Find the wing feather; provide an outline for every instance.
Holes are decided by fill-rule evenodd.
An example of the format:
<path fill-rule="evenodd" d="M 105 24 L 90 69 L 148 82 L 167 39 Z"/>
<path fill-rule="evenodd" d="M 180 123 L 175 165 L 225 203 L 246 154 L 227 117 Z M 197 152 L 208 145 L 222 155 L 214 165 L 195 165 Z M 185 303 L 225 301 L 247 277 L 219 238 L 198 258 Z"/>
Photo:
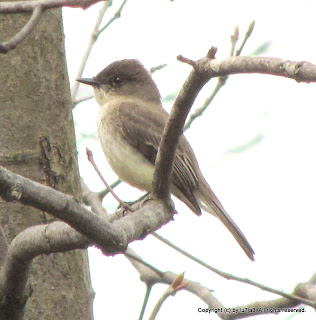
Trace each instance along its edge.
<path fill-rule="evenodd" d="M 168 118 L 168 113 L 162 107 L 158 109 L 158 107 L 145 109 L 145 105 L 128 102 L 122 102 L 119 108 L 119 114 L 124 135 L 127 140 L 153 164 L 155 164 L 158 149 L 164 128 Z M 181 192 L 186 198 L 181 200 L 186 202 L 195 213 L 200 214 L 200 208 L 193 193 L 198 187 L 198 182 L 197 175 L 193 168 L 196 160 L 192 150 L 184 136 L 181 136 L 174 164 L 173 177 L 172 182 Z"/>

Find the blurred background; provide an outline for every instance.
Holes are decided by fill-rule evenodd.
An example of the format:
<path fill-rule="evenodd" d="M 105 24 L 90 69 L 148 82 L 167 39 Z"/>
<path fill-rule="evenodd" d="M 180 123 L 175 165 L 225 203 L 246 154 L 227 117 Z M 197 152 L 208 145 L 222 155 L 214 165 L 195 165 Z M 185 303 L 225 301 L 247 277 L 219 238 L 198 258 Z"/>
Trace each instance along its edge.
<path fill-rule="evenodd" d="M 198 158 L 202 172 L 227 211 L 243 231 L 256 253 L 256 262 L 250 262 L 233 238 L 221 223 L 207 213 L 198 218 L 184 204 L 175 201 L 178 214 L 173 221 L 158 231 L 161 235 L 212 266 L 241 277 L 246 277 L 268 286 L 290 293 L 298 283 L 308 281 L 315 271 L 316 260 L 312 250 L 315 238 L 315 213 L 316 155 L 315 148 L 316 126 L 315 84 L 297 83 L 293 80 L 273 76 L 249 74 L 231 76 L 202 117 L 196 119 L 186 134 Z M 259 2 L 248 0 L 206 1 L 128 0 L 119 18 L 101 34 L 90 55 L 83 76 L 92 77 L 113 61 L 126 58 L 137 58 L 148 68 L 163 64 L 168 66 L 152 74 L 162 94 L 165 109 L 169 111 L 175 98 L 191 69 L 189 65 L 177 61 L 176 56 L 180 54 L 191 59 L 198 59 L 204 56 L 212 45 L 218 47 L 217 58 L 229 57 L 231 45 L 230 37 L 238 24 L 240 37 L 237 49 L 250 23 L 255 20 L 255 28 L 241 55 L 258 55 L 316 63 L 316 2 L 311 0 L 299 1 L 284 0 Z M 123 256 L 104 257 L 98 249 L 90 248 L 89 253 L 92 280 L 95 293 L 95 319 L 138 319 L 146 287 L 139 279 L 139 274 Z M 185 277 L 214 290 L 214 295 L 227 307 L 234 307 L 259 300 L 277 299 L 277 296 L 244 284 L 226 280 L 187 259 L 149 235 L 145 240 L 135 242 L 130 245 L 143 259 L 162 271 L 185 272 Z M 96 162 L 109 184 L 118 179 L 107 164 L 96 135 L 96 122 L 99 107 L 93 99 L 75 106 L 74 115 L 81 176 L 93 192 L 105 188 L 85 156 L 85 147 L 92 149 Z M 102 2 L 85 11 L 78 9 L 63 9 L 69 77 L 72 87 Z M 167 300 L 158 315 L 158 319 L 219 319 L 215 314 L 200 314 L 196 309 L 207 307 L 201 300 L 183 290 Z M 143 193 L 123 183 L 114 190 L 123 200 L 130 201 L 137 199 Z M 314 310 L 307 307 L 305 313 L 293 314 L 265 315 L 264 319 L 311 319 Z M 217 79 L 213 79 L 203 89 L 192 109 L 200 107 L 216 86 Z M 167 286 L 157 285 L 153 289 L 145 319 Z M 106 13 L 101 27 L 111 19 L 122 3 L 115 0 Z M 109 194 L 104 200 L 105 209 L 111 213 L 118 205 Z M 88 96 L 94 92 L 87 86 L 80 86 L 77 98 Z"/>

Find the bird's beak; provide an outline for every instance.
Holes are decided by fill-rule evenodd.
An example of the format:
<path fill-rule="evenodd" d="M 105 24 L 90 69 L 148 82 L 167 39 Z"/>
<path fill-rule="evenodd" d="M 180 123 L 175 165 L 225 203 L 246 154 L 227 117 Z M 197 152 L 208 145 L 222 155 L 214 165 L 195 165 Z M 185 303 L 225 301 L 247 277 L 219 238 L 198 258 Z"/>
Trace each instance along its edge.
<path fill-rule="evenodd" d="M 81 83 L 89 85 L 93 87 L 99 87 L 101 86 L 100 82 L 99 82 L 93 78 L 82 78 L 75 80 Z"/>

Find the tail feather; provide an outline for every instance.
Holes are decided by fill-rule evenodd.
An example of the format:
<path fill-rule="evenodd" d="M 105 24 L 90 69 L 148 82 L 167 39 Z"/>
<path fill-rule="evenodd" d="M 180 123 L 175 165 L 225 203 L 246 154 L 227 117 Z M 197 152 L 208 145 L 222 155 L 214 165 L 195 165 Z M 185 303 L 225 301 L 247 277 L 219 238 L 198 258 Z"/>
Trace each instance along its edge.
<path fill-rule="evenodd" d="M 226 227 L 231 233 L 244 251 L 250 260 L 254 261 L 254 255 L 255 253 L 243 233 L 237 225 L 225 210 L 220 202 L 216 196 L 208 185 L 202 185 L 195 193 L 198 202 L 202 209 L 216 216 Z"/>

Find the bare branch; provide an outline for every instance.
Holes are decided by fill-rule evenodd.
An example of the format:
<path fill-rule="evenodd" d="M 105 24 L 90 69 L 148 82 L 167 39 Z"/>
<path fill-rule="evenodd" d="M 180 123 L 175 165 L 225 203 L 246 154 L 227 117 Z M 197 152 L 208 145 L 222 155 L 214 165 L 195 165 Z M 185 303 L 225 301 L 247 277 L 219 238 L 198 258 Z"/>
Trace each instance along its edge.
<path fill-rule="evenodd" d="M 34 9 L 30 18 L 26 25 L 14 36 L 9 40 L 7 42 L 1 43 L 0 44 L 0 52 L 2 53 L 6 53 L 13 49 L 15 49 L 19 43 L 26 39 L 29 34 L 33 31 L 39 22 L 42 16 L 44 11 L 42 5 L 37 5 Z"/>
<path fill-rule="evenodd" d="M 152 74 L 166 67 L 168 65 L 166 64 L 163 64 L 150 68 L 149 72 Z"/>
<path fill-rule="evenodd" d="M 241 53 L 247 41 L 251 35 L 254 29 L 255 25 L 255 20 L 253 20 L 249 26 L 244 38 L 240 47 L 236 52 L 235 56 L 239 56 Z"/>
<path fill-rule="evenodd" d="M 191 114 L 186 124 L 185 123 L 184 131 L 185 131 L 190 128 L 195 119 L 201 116 L 212 102 L 222 87 L 224 87 L 229 77 L 225 76 L 226 77 L 219 77 L 218 80 L 217 84 L 211 95 L 206 99 L 201 107 L 196 109 L 193 114 Z M 254 28 L 254 20 L 249 26 L 247 31 L 244 37 L 242 44 L 235 54 L 235 50 L 236 44 L 239 38 L 239 29 L 237 25 L 234 31 L 234 32 L 231 36 L 231 45 L 230 56 L 239 55 L 240 55 L 247 41 L 251 35 Z"/>
<path fill-rule="evenodd" d="M 123 1 L 121 5 L 112 18 L 107 22 L 105 26 L 101 28 L 98 32 L 97 37 L 106 29 L 110 26 L 113 22 L 121 17 L 121 13 L 124 7 L 127 2 L 127 0 L 123 0 Z"/>
<path fill-rule="evenodd" d="M 30 293 L 27 284 L 30 269 L 32 261 L 36 256 L 43 254 L 48 254 L 54 252 L 63 252 L 76 249 L 85 249 L 93 243 L 63 222 L 54 222 L 50 224 L 31 227 L 18 234 L 13 240 L 9 247 L 8 253 L 0 276 L 0 291 L 1 311 L 7 315 L 7 319 L 18 319 L 23 312 L 24 307 Z"/>
<path fill-rule="evenodd" d="M 146 288 L 146 290 L 142 306 L 139 317 L 138 319 L 141 320 L 143 319 L 144 315 L 148 302 L 152 287 L 153 286 L 147 285 Z"/>
<path fill-rule="evenodd" d="M 178 95 L 174 104 L 163 133 L 156 160 L 153 182 L 153 195 L 160 199 L 167 200 L 170 196 L 170 189 L 174 158 L 178 143 L 179 138 L 183 131 L 183 127 L 187 116 L 194 101 L 200 91 L 207 81 L 207 78 L 194 69 L 193 69 Z M 193 65 L 196 63 L 186 59 L 186 62 Z"/>
<path fill-rule="evenodd" d="M 139 261 L 143 259 L 138 256 L 129 247 L 128 252 L 138 257 L 138 260 L 133 261 L 132 259 L 128 259 L 133 265 L 139 273 L 141 279 L 146 285 L 151 287 L 156 284 L 166 284 L 170 285 L 174 281 L 178 275 L 172 272 L 162 272 L 151 266 L 147 266 L 147 264 Z M 184 289 L 185 290 L 192 293 L 198 297 L 210 307 L 215 308 L 225 307 L 215 298 L 210 289 L 209 289 L 197 282 L 186 279 L 183 280 L 188 282 Z"/>
<path fill-rule="evenodd" d="M 124 255 L 130 262 L 135 268 L 139 273 L 141 276 L 149 270 L 150 270 L 150 274 L 152 274 L 152 270 L 155 274 L 154 278 L 146 277 L 141 280 L 147 284 L 145 285 L 152 285 L 157 282 L 157 278 L 159 278 L 163 277 L 163 272 L 146 262 L 139 256 L 130 248 L 128 248 Z"/>
<path fill-rule="evenodd" d="M 103 220 L 97 215 L 87 209 L 69 196 L 58 191 L 25 178 L 14 174 L 0 166 L 0 194 L 5 201 L 18 201 L 23 204 L 29 205 L 41 210 L 47 212 L 64 221 L 81 233 L 102 249 L 105 254 L 113 254 L 125 251 L 129 242 L 139 239 L 143 239 L 146 235 L 152 232 L 171 220 L 174 209 L 171 203 L 168 204 L 155 201 L 147 201 L 143 207 L 132 214 L 125 216 L 119 220 L 112 223 L 107 222 Z"/>
<path fill-rule="evenodd" d="M 115 199 L 121 206 L 127 210 L 133 211 L 129 206 L 129 205 L 120 199 L 112 189 L 111 187 L 106 181 L 102 175 L 96 164 L 94 160 L 92 151 L 90 150 L 86 147 L 86 152 L 88 160 L 92 165 L 98 175 L 103 183 Z"/>
<path fill-rule="evenodd" d="M 171 284 L 175 279 L 176 275 L 170 272 L 163 272 L 154 267 L 146 262 L 130 248 L 128 248 L 124 255 L 126 257 L 139 273 L 142 281 L 146 284 L 147 288 L 147 294 L 149 294 L 150 290 L 154 284 L 161 283 L 167 284 Z M 190 281 L 185 290 L 189 291 L 197 296 L 205 302 L 211 307 L 216 308 L 224 307 L 211 293 L 209 289 L 203 286 L 196 282 Z M 99 194 L 91 192 L 85 185 L 85 193 L 90 193 L 89 197 L 84 200 L 88 202 L 87 204 L 93 206 L 89 202 L 92 198 L 94 202 L 98 202 L 101 207 L 101 199 L 97 195 Z M 110 221 L 114 221 L 118 218 L 116 214 L 109 218 Z M 146 295 L 145 300 L 142 308 L 141 315 L 143 315 L 146 304 Z M 93 193 L 95 197 L 91 195 Z"/>
<path fill-rule="evenodd" d="M 89 56 L 94 45 L 98 37 L 99 28 L 104 16 L 104 15 L 108 9 L 112 4 L 112 1 L 107 1 L 109 2 L 104 2 L 102 7 L 99 12 L 98 16 L 93 29 L 87 46 L 82 59 L 77 73 L 76 78 L 77 79 L 81 78 Z M 75 81 L 75 82 L 72 87 L 71 93 L 72 97 L 72 101 L 74 102 L 73 108 L 76 104 L 75 105 L 75 100 L 78 90 L 79 86 L 79 82 Z"/>
<path fill-rule="evenodd" d="M 115 181 L 111 184 L 110 183 L 110 188 L 107 188 L 99 192 L 98 191 L 98 196 L 101 201 L 110 191 L 110 189 L 114 189 L 115 188 L 119 185 L 121 184 L 122 180 L 118 179 Z"/>
<path fill-rule="evenodd" d="M 234 32 L 231 36 L 231 47 L 230 56 L 234 56 L 236 44 L 239 38 L 239 28 L 240 27 L 236 26 Z"/>
<path fill-rule="evenodd" d="M 6 53 L 13 49 L 26 38 L 35 28 L 39 22 L 45 10 L 53 8 L 62 7 L 79 7 L 84 9 L 102 0 L 44 0 L 42 1 L 20 1 L 4 2 L 0 3 L 0 13 L 9 14 L 19 13 L 32 12 L 31 17 L 26 25 L 14 36 L 9 40 L 3 43 L 0 43 L 0 53 Z M 110 1 L 105 3 L 111 3 Z"/>
<path fill-rule="evenodd" d="M 74 100 L 73 104 L 73 108 L 77 105 L 81 103 L 92 99 L 93 98 L 95 97 L 92 95 L 90 96 L 84 97 Z"/>
<path fill-rule="evenodd" d="M 47 254 L 55 252 L 62 252 L 77 249 L 83 249 L 93 244 L 97 245 L 107 254 L 119 253 L 124 251 L 129 241 L 137 234 L 137 239 L 142 239 L 155 228 L 160 227 L 172 219 L 173 208 L 168 207 L 163 203 L 148 201 L 142 207 L 131 215 L 122 217 L 118 220 L 120 213 L 115 214 L 116 220 L 108 216 L 99 217 L 86 209 L 70 197 L 55 190 L 14 174 L 0 166 L 0 194 L 5 201 L 18 201 L 24 204 L 46 211 L 67 222 L 69 225 L 61 222 L 55 222 L 48 225 L 35 226 L 27 229 L 19 234 L 12 242 L 7 253 L 0 277 L 0 295 L 1 307 L 0 314 L 8 315 L 11 320 L 20 319 L 28 296 L 27 281 L 32 261 L 35 256 L 42 254 Z M 78 233 L 68 225 L 74 226 Z M 97 231 L 96 224 L 100 224 Z M 99 231 L 103 234 L 98 236 Z M 110 220 L 115 222 L 109 224 Z"/>
<path fill-rule="evenodd" d="M 253 302 L 243 306 L 233 307 L 234 313 L 231 314 L 224 312 L 225 306 L 213 295 L 209 289 L 199 284 L 189 280 L 184 290 L 191 292 L 201 299 L 207 304 L 209 308 L 216 309 L 220 318 L 224 320 L 230 320 L 244 318 L 257 314 L 266 314 L 271 313 L 271 308 L 289 308 L 297 306 L 301 303 L 307 301 L 311 305 L 316 299 L 316 290 L 314 284 L 316 281 L 316 273 L 309 281 L 309 282 L 297 285 L 292 295 L 287 294 L 274 289 L 259 285 L 259 288 L 264 290 L 268 288 L 270 292 L 288 297 L 274 300 L 262 301 Z M 154 267 L 146 262 L 131 249 L 129 247 L 125 254 L 126 257 L 136 269 L 139 272 L 141 280 L 146 284 L 147 288 L 145 298 L 140 316 L 141 320 L 144 313 L 147 299 L 153 285 L 158 283 L 171 284 L 174 280 L 176 275 L 170 272 L 163 272 Z M 217 273 L 220 272 L 222 276 L 227 279 L 240 280 L 245 280 L 242 278 L 236 277 L 210 266 L 189 254 L 155 233 L 153 235 L 179 252 Z M 249 284 L 255 285 L 258 283 L 249 283 L 250 279 L 246 279 L 246 283 Z M 96 196 L 95 200 L 101 202 L 96 193 L 94 193 Z M 243 312 L 248 309 L 252 311 L 248 313 Z"/>
<path fill-rule="evenodd" d="M 90 191 L 90 190 L 84 182 L 82 178 L 81 177 L 81 182 L 82 196 L 83 202 L 87 205 L 91 207 L 91 211 L 92 211 L 100 216 L 103 216 L 107 214 L 106 210 L 104 209 L 100 200 L 100 198 L 97 193 L 93 192 Z"/>
<path fill-rule="evenodd" d="M 236 58 L 232 57 L 227 59 L 219 60 L 214 59 L 209 61 L 208 69 L 211 73 L 211 77 L 220 77 L 217 85 L 212 94 L 204 103 L 201 108 L 197 109 L 195 113 L 192 114 L 184 129 L 188 129 L 196 117 L 202 116 L 202 114 L 218 92 L 221 87 L 226 83 L 228 75 L 239 73 L 261 73 L 281 76 L 291 78 L 299 82 L 316 82 L 316 66 L 307 62 L 297 62 L 273 58 L 255 57 L 242 57 Z M 243 44 L 237 51 L 236 55 L 240 54 L 245 42 L 249 37 L 254 26 L 252 22 L 244 39 Z"/>
<path fill-rule="evenodd" d="M 254 73 L 267 74 L 289 78 L 299 82 L 316 82 L 316 65 L 305 61 L 300 62 L 266 57 L 247 57 L 235 56 L 223 59 L 211 59 L 203 58 L 197 61 L 198 70 L 206 76 L 207 73 L 208 79 L 209 80 L 214 77 L 225 76 L 236 74 Z"/>
<path fill-rule="evenodd" d="M 114 15 L 105 25 L 105 26 L 100 29 L 100 26 L 103 19 L 105 13 L 112 3 L 111 1 L 107 2 L 106 4 L 106 1 L 101 9 L 100 9 L 98 17 L 94 27 L 81 63 L 79 69 L 77 73 L 76 79 L 77 79 L 81 78 L 89 56 L 93 47 L 93 46 L 102 32 L 108 28 L 116 19 L 120 18 L 121 14 L 122 11 L 127 1 L 128 0 L 123 0 L 122 4 L 121 5 Z M 75 98 L 78 91 L 79 86 L 79 82 L 75 81 L 72 88 L 72 100 L 75 101 Z"/>
<path fill-rule="evenodd" d="M 151 234 L 158 239 L 174 249 L 190 259 L 194 261 L 224 278 L 228 280 L 233 280 L 251 285 L 261 289 L 262 290 L 279 295 L 283 297 L 297 302 L 298 301 L 305 304 L 310 306 L 315 307 L 315 303 L 302 297 L 296 295 L 290 294 L 285 293 L 279 290 L 263 285 L 253 281 L 247 278 L 238 277 L 220 270 L 214 267 L 195 257 L 189 253 L 175 245 L 155 232 Z"/>
<path fill-rule="evenodd" d="M 189 283 L 184 281 L 183 282 L 184 272 L 180 274 L 179 274 L 165 291 L 156 304 L 149 318 L 149 320 L 154 320 L 158 314 L 159 311 L 162 306 L 162 305 L 166 300 L 169 297 L 176 294 L 176 292 L 182 289 Z"/>
<path fill-rule="evenodd" d="M 269 314 L 274 313 L 278 313 L 282 311 L 281 309 L 285 309 L 294 308 L 299 309 L 300 302 L 297 300 L 293 300 L 285 298 L 281 298 L 279 299 L 259 301 L 256 301 L 243 306 L 239 306 L 231 308 L 234 312 L 225 314 L 223 319 L 227 320 L 242 319 L 253 316 L 258 315 Z M 314 309 L 316 305 L 316 289 L 314 285 L 310 282 L 298 284 L 294 290 L 293 294 L 315 302 Z M 301 308 L 305 307 L 300 307 Z"/>
<path fill-rule="evenodd" d="M 64 221 L 90 239 L 104 248 L 108 247 L 105 252 L 114 248 L 118 249 L 117 244 L 120 243 L 119 247 L 124 251 L 124 245 L 126 249 L 127 244 L 120 241 L 117 234 L 112 226 L 103 222 L 100 217 L 85 208 L 71 197 L 51 188 L 12 173 L 4 168 L 0 167 L 0 195 L 7 201 L 18 201 L 24 204 L 32 206 L 36 208 L 52 214 L 56 217 Z"/>
<path fill-rule="evenodd" d="M 191 126 L 195 119 L 201 116 L 205 111 L 214 99 L 215 97 L 223 86 L 225 85 L 228 78 L 229 77 L 219 77 L 218 80 L 217 84 L 211 95 L 205 100 L 201 107 L 197 108 L 190 116 L 187 122 L 184 127 L 184 131 L 188 130 Z"/>

